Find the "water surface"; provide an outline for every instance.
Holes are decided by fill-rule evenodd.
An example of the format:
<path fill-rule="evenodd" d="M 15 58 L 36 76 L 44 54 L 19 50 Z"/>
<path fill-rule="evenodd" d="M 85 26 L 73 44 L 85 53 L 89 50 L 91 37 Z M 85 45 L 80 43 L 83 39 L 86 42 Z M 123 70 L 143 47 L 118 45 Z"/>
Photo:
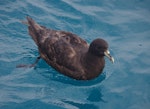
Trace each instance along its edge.
<path fill-rule="evenodd" d="M 149 109 L 150 105 L 150 69 L 149 65 L 150 61 L 150 52 L 149 54 L 150 46 L 150 0 L 111 0 L 113 1 L 105 0 L 39 0 L 0 0 L 0 74 L 0 108 L 3 109 L 66 109 Z M 111 64 L 106 58 L 106 66 L 102 75 L 95 79 L 90 81 L 77 81 L 62 75 L 46 64 L 44 60 L 40 60 L 36 68 L 25 68 L 19 69 L 15 66 L 21 63 L 32 63 L 38 55 L 38 51 L 36 46 L 31 38 L 28 34 L 26 26 L 20 23 L 20 20 L 24 20 L 26 16 L 30 16 L 37 21 L 37 22 L 50 28 L 69 31 L 77 34 L 89 43 L 94 39 L 99 37 L 107 40 L 110 46 L 110 50 L 115 59 L 115 63 Z"/>

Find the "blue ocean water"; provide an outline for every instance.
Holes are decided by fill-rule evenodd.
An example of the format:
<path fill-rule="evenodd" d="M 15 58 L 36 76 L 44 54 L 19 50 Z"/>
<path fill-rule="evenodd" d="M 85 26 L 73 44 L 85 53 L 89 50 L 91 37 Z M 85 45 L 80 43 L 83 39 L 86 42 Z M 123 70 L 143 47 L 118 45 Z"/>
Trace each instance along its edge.
<path fill-rule="evenodd" d="M 149 109 L 150 105 L 150 65 L 149 67 L 150 59 L 150 6 L 150 0 L 81 0 L 0 0 L 0 109 Z M 33 63 L 38 55 L 38 51 L 36 46 L 27 31 L 27 27 L 19 22 L 25 19 L 26 16 L 30 16 L 37 21 L 37 22 L 50 28 L 69 31 L 77 34 L 89 43 L 94 39 L 99 37 L 107 40 L 110 46 L 110 50 L 115 59 L 115 63 L 111 64 L 107 58 L 106 61 L 106 66 L 102 75 L 93 80 L 87 81 L 80 81 L 74 80 L 62 75 L 46 64 L 45 60 L 41 60 L 35 68 L 16 68 L 16 65 L 24 63 L 26 64 Z"/>

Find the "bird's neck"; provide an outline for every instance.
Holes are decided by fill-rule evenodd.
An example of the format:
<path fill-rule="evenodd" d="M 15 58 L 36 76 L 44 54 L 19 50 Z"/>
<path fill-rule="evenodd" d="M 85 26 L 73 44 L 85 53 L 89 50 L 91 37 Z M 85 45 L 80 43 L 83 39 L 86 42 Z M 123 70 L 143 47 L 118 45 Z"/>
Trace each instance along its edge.
<path fill-rule="evenodd" d="M 88 76 L 89 74 L 89 77 L 95 77 L 99 75 L 102 71 L 104 67 L 105 63 L 104 57 L 99 57 L 92 54 L 88 52 L 83 56 L 82 61 L 82 62 L 86 70 L 87 71 L 85 71 Z"/>

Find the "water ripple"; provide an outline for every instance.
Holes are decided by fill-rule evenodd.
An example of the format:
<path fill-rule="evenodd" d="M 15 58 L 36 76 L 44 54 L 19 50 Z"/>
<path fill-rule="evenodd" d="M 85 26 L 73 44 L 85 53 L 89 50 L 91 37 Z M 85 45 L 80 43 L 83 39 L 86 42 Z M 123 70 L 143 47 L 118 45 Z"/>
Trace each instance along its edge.
<path fill-rule="evenodd" d="M 149 0 L 128 0 L 124 1 L 112 0 L 113 1 L 105 0 L 100 1 L 86 0 L 45 0 L 28 0 L 24 1 L 18 0 L 1 0 L 0 3 L 0 66 L 0 108 L 5 109 L 12 108 L 10 109 L 19 108 L 42 108 L 65 109 L 79 109 L 90 108 L 97 109 L 101 108 L 106 109 L 110 108 L 113 109 L 119 108 L 124 109 L 128 108 L 131 109 L 149 109 L 150 96 L 149 93 L 150 76 L 149 59 L 150 55 L 149 50 L 150 43 L 149 42 L 150 27 Z M 110 46 L 110 49 L 116 61 L 113 66 L 106 58 L 106 66 L 102 75 L 95 79 L 90 81 L 79 81 L 68 78 L 47 65 L 45 61 L 41 60 L 35 68 L 17 69 L 15 65 L 22 64 L 29 64 L 33 63 L 38 55 L 38 49 L 29 35 L 26 26 L 20 23 L 20 20 L 25 20 L 26 15 L 29 15 L 39 23 L 50 28 L 70 31 L 77 34 L 90 43 L 94 38 L 103 38 L 107 40 Z"/>

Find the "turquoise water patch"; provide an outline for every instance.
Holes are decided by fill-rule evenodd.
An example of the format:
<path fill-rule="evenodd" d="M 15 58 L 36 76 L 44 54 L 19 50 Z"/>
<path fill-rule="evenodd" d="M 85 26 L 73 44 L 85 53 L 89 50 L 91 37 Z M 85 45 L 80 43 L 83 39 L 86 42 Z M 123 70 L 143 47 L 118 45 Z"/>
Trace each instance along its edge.
<path fill-rule="evenodd" d="M 120 0 L 111 0 L 113 1 L 103 0 L 53 0 L 1 0 L 0 3 L 0 73 L 0 109 L 51 109 L 101 109 L 149 109 L 150 105 L 150 69 L 149 65 L 150 61 L 149 57 L 150 57 L 149 49 L 150 45 L 150 0 L 128 0 L 124 1 Z M 19 69 L 15 66 L 22 63 L 27 64 L 33 63 L 38 55 L 38 49 L 29 35 L 26 26 L 21 23 L 21 20 L 25 20 L 25 16 L 30 16 L 39 23 L 53 29 L 64 30 L 72 32 L 78 35 L 89 43 L 96 38 L 102 38 L 108 41 L 111 54 L 115 57 L 115 62 L 113 65 L 106 57 L 106 66 L 102 74 L 96 79 L 88 81 L 80 81 L 74 80 L 63 75 L 56 71 L 43 60 L 40 60 L 35 68 L 23 68 Z"/>

